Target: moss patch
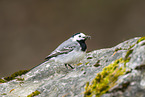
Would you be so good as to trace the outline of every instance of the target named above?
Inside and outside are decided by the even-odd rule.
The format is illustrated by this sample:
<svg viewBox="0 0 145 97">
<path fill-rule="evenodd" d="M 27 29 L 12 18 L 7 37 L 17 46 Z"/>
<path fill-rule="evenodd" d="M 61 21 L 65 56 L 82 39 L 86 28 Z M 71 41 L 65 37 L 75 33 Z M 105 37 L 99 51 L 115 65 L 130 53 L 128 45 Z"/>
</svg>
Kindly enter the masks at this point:
<svg viewBox="0 0 145 97">
<path fill-rule="evenodd" d="M 3 95 L 8 95 L 6 93 L 2 93 L 4 94 L 0 94 Z"/>
<path fill-rule="evenodd" d="M 26 97 L 33 97 L 39 95 L 41 93 L 37 90 L 34 92 L 33 92 L 29 95 Z"/>
<path fill-rule="evenodd" d="M 142 37 L 136 42 L 138 43 L 144 40 L 145 40 L 145 36 L 143 37 Z"/>
<path fill-rule="evenodd" d="M 9 81 L 15 79 L 15 77 L 20 76 L 27 73 L 29 70 L 21 70 L 19 71 L 14 73 L 10 76 L 3 78 L 7 81 Z"/>
<path fill-rule="evenodd" d="M 133 49 L 129 49 L 131 50 L 128 50 L 125 56 L 124 60 L 130 59 L 129 56 L 133 51 Z"/>
<path fill-rule="evenodd" d="M 144 40 L 145 40 L 145 36 L 143 37 L 142 37 L 134 44 L 130 46 L 128 50 L 124 59 L 125 60 L 131 59 L 129 57 L 129 56 L 133 51 L 133 49 L 132 49 L 135 45 Z"/>
<path fill-rule="evenodd" d="M 99 59 L 94 66 L 96 67 L 100 66 L 100 63 L 99 65 L 100 61 Z"/>
<path fill-rule="evenodd" d="M 24 81 L 24 78 L 17 78 L 17 81 Z"/>
<path fill-rule="evenodd" d="M 120 50 L 127 50 L 129 49 L 121 48 L 116 48 L 115 51 L 116 52 Z"/>
<path fill-rule="evenodd" d="M 82 65 L 84 63 L 77 63 L 79 64 L 75 64 L 78 66 Z"/>
<path fill-rule="evenodd" d="M 85 65 L 88 65 L 89 63 L 90 62 L 86 62 Z"/>
<path fill-rule="evenodd" d="M 5 83 L 6 81 L 2 79 L 0 79 L 0 83 Z"/>
<path fill-rule="evenodd" d="M 92 97 L 94 95 L 97 97 L 98 97 L 105 93 L 111 88 L 116 85 L 116 81 L 117 81 L 119 76 L 124 75 L 126 71 L 126 68 L 124 67 L 119 67 L 120 62 L 121 63 L 125 63 L 123 64 L 127 63 L 122 59 L 124 58 L 121 58 L 117 60 L 113 63 L 105 67 L 102 71 L 103 72 L 98 73 L 95 78 L 95 80 L 94 78 L 92 82 L 90 85 L 88 81 L 86 84 L 84 95 L 86 97 Z"/>
<path fill-rule="evenodd" d="M 144 40 L 145 40 L 145 36 L 143 37 L 142 37 L 134 44 L 129 47 L 129 49 L 133 48 L 134 46 Z"/>
<path fill-rule="evenodd" d="M 85 53 L 90 53 L 92 51 L 88 51 Z"/>
<path fill-rule="evenodd" d="M 94 57 L 89 57 L 86 59 L 92 59 Z"/>
</svg>

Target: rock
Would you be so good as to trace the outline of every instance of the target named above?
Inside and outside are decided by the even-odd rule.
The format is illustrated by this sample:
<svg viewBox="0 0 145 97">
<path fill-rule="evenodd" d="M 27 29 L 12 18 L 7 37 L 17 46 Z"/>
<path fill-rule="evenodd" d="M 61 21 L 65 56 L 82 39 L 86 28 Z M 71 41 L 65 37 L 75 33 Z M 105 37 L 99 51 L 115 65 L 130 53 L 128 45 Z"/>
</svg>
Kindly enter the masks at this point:
<svg viewBox="0 0 145 97">
<path fill-rule="evenodd" d="M 97 50 L 87 53 L 87 56 L 78 64 L 74 65 L 75 69 L 68 68 L 70 69 L 67 70 L 64 65 L 65 64 L 59 64 L 52 61 L 51 62 L 47 61 L 42 63 L 25 74 L 17 77 L 10 81 L 3 81 L 6 83 L 0 83 L 0 96 L 3 97 L 25 97 L 29 95 L 40 97 L 81 97 L 86 96 L 86 97 L 90 95 L 88 91 L 92 86 L 94 83 L 92 83 L 99 74 L 103 74 L 103 72 L 106 72 L 107 68 L 112 65 L 117 64 L 117 66 L 112 74 L 115 72 L 116 74 L 116 68 L 124 68 L 122 72 L 124 72 L 122 74 L 118 75 L 114 81 L 114 85 L 107 84 L 107 88 L 104 88 L 104 90 L 99 90 L 103 94 L 99 94 L 100 96 L 105 97 L 145 97 L 145 38 L 142 38 L 138 37 L 136 38 L 130 39 L 124 42 L 119 44 L 115 47 Z M 91 96 L 96 95 L 94 91 L 91 91 Z M 104 80 L 105 77 L 100 77 L 100 80 Z M 100 83 L 96 83 L 97 84 L 106 84 L 100 81 Z M 19 79 L 24 79 L 22 80 L 17 80 Z M 120 60 L 122 61 L 117 61 Z"/>
</svg>

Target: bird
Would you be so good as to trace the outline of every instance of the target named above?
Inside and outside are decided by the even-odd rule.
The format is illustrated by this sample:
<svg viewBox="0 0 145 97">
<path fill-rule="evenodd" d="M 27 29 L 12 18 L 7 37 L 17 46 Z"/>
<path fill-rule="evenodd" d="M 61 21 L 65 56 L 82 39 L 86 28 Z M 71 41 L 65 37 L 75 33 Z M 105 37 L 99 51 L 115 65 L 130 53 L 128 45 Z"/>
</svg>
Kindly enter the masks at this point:
<svg viewBox="0 0 145 97">
<path fill-rule="evenodd" d="M 87 39 L 91 37 L 92 36 L 86 35 L 82 32 L 78 33 L 77 33 L 73 35 L 68 39 L 62 43 L 53 51 L 46 57 L 44 58 L 47 60 L 56 60 L 54 61 L 60 63 L 64 64 L 67 69 L 69 68 L 67 66 L 71 67 L 71 69 L 75 69 L 69 64 L 73 64 L 78 62 L 84 58 L 86 54 L 87 46 L 85 42 Z"/>
</svg>

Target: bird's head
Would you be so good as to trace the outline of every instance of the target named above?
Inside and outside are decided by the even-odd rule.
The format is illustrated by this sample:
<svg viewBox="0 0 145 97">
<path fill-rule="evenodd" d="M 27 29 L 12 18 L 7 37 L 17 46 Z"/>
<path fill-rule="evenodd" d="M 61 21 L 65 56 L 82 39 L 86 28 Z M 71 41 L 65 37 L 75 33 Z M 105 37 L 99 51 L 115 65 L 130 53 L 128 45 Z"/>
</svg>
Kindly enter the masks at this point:
<svg viewBox="0 0 145 97">
<path fill-rule="evenodd" d="M 73 35 L 72 35 L 71 39 L 74 41 L 79 41 L 84 40 L 84 41 L 88 38 L 90 38 L 90 36 L 88 35 L 83 34 L 85 33 L 77 33 Z"/>
</svg>

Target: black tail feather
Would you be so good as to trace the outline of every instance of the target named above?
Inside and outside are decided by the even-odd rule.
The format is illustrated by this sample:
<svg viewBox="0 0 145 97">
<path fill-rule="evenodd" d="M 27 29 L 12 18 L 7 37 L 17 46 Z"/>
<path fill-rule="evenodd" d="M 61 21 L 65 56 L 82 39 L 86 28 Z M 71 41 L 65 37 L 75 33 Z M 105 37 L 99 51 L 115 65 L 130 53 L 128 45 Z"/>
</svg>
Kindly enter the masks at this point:
<svg viewBox="0 0 145 97">
<path fill-rule="evenodd" d="M 45 60 L 48 60 L 52 58 L 53 57 L 45 57 Z"/>
</svg>

